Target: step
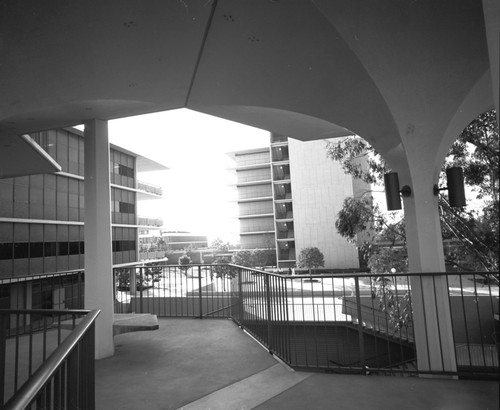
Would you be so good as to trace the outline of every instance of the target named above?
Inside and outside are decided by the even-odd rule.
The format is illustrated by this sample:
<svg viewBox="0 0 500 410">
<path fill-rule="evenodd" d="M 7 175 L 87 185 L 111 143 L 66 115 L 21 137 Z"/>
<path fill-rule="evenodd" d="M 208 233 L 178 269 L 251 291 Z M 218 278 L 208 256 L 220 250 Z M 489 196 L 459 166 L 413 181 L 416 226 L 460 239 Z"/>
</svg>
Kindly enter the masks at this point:
<svg viewBox="0 0 500 410">
<path fill-rule="evenodd" d="M 159 329 L 159 323 L 156 315 L 147 313 L 145 314 L 132 313 L 128 314 L 114 314 L 113 329 L 113 336 L 125 333 L 140 331 L 150 331 Z M 60 323 L 54 323 L 54 328 L 59 326 L 63 329 L 73 330 L 73 320 L 67 320 Z M 74 325 L 78 324 L 81 318 L 75 318 Z"/>
</svg>

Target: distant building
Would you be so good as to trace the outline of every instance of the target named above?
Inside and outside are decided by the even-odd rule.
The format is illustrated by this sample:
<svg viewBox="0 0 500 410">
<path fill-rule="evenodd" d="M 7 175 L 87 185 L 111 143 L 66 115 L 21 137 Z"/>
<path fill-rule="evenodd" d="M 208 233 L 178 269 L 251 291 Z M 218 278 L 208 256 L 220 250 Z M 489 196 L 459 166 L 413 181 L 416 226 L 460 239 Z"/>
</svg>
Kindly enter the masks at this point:
<svg viewBox="0 0 500 410">
<path fill-rule="evenodd" d="M 358 250 L 337 233 L 335 226 L 336 215 L 342 207 L 345 198 L 368 187 L 364 184 L 354 180 L 342 170 L 339 164 L 326 157 L 325 140 L 302 142 L 284 136 L 272 134 L 270 147 L 241 151 L 232 154 L 236 167 L 240 230 L 240 247 L 245 250 L 264 249 L 275 254 L 275 265 L 279 268 L 295 267 L 300 249 L 314 246 L 319 248 L 325 256 L 325 268 L 336 269 L 359 269 Z"/>
<path fill-rule="evenodd" d="M 84 140 L 82 132 L 74 128 L 59 129 L 34 133 L 30 136 L 62 167 L 62 171 L 57 173 L 0 179 L 0 277 L 4 278 L 80 269 L 84 268 Z M 137 215 L 137 204 L 143 199 L 150 198 L 157 199 L 162 198 L 161 188 L 137 180 L 137 173 L 142 171 L 167 170 L 165 166 L 112 144 L 110 150 L 110 176 L 112 224 L 112 236 L 113 264 L 119 264 L 138 261 L 138 230 L 141 224 Z"/>
<path fill-rule="evenodd" d="M 175 251 L 182 250 L 191 249 L 208 248 L 208 239 L 206 235 L 202 235 L 194 234 L 188 232 L 178 231 L 162 231 L 161 236 L 166 245 L 169 250 Z"/>
</svg>

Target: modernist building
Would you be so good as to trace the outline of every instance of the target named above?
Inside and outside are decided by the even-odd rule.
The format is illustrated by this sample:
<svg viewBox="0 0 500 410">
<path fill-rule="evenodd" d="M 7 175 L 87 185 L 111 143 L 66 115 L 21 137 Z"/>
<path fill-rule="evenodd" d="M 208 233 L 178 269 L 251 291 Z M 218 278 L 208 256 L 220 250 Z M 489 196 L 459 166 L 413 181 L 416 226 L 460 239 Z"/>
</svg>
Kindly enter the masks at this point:
<svg viewBox="0 0 500 410">
<path fill-rule="evenodd" d="M 61 167 L 61 171 L 53 174 L 44 174 L 0 179 L 0 277 L 4 278 L 80 269 L 84 268 L 84 221 L 85 217 L 84 200 L 84 142 L 83 133 L 75 128 L 61 129 L 32 133 L 31 138 L 53 158 Z M 137 205 L 139 201 L 147 199 L 157 199 L 162 197 L 161 188 L 137 180 L 137 173 L 164 170 L 165 166 L 112 144 L 110 150 L 110 166 L 113 264 L 119 264 L 138 261 L 138 229 L 143 225 L 152 225 L 143 218 L 138 218 Z"/>
<path fill-rule="evenodd" d="M 162 231 L 161 236 L 165 243 L 166 247 L 170 250 L 174 251 L 190 249 L 208 248 L 208 239 L 206 235 L 194 234 L 189 232 L 173 231 Z"/>
<path fill-rule="evenodd" d="M 37 155 L 17 136 L 32 132 L 85 122 L 85 205 L 85 275 L 86 308 L 101 309 L 96 328 L 96 358 L 113 355 L 113 318 L 112 283 L 105 273 L 112 270 L 111 222 L 108 184 L 98 184 L 97 175 L 108 175 L 108 120 L 178 108 L 187 108 L 308 141 L 355 133 L 369 142 L 398 173 L 401 186 L 411 186 L 411 196 L 403 197 L 410 272 L 443 272 L 445 268 L 437 197 L 433 192 L 446 153 L 459 132 L 479 114 L 495 106 L 499 116 L 499 1 L 489 0 L 449 1 L 391 2 L 259 2 L 258 6 L 247 1 L 190 2 L 188 9 L 182 2 L 160 2 L 148 8 L 136 1 L 104 2 L 54 9 L 33 1 L 4 2 L 1 29 L 3 40 L 0 91 L 0 177 L 40 175 L 40 168 L 57 170 Z M 415 288 L 428 299 L 414 307 L 418 354 L 432 353 L 428 362 L 421 362 L 421 369 L 456 371 L 451 322 L 444 277 L 437 292 L 426 291 L 434 278 L 424 278 Z"/>
<path fill-rule="evenodd" d="M 240 228 L 240 245 L 242 249 L 252 249 L 271 250 L 276 256 L 276 265 L 280 268 L 295 267 L 300 249 L 313 246 L 318 247 L 325 255 L 325 267 L 332 269 L 359 269 L 359 261 L 357 249 L 338 234 L 335 227 L 335 217 L 341 208 L 344 198 L 368 189 L 369 187 L 345 174 L 339 165 L 326 157 L 325 140 L 303 142 L 272 133 L 270 147 L 237 152 L 232 154 L 236 167 Z"/>
</svg>

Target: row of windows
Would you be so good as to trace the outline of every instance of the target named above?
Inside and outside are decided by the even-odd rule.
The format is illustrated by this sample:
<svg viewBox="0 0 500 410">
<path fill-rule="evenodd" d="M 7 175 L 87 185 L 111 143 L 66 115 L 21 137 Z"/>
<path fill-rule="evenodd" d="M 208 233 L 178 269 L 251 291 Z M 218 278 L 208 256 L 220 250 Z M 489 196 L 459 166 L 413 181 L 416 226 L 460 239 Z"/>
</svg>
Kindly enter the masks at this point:
<svg viewBox="0 0 500 410">
<path fill-rule="evenodd" d="M 77 134 L 65 130 L 59 129 L 30 134 L 31 138 L 39 145 L 62 167 L 62 171 L 77 175 L 84 176 L 84 149 L 83 138 Z"/>
<path fill-rule="evenodd" d="M 75 225 L 32 224 L 22 223 L 12 223 L 0 222 L 0 277 L 20 276 L 50 272 L 80 269 L 84 268 L 84 227 Z M 137 230 L 134 228 L 112 227 L 113 251 L 113 263 L 122 263 L 133 262 L 137 261 L 136 242 Z"/>
<path fill-rule="evenodd" d="M 79 255 L 84 254 L 84 241 L 73 241 L 71 242 L 43 242 L 21 243 L 0 243 L 0 260 L 35 258 L 60 256 L 75 255 Z M 136 240 L 115 240 L 112 242 L 113 252 L 134 251 L 136 247 Z"/>
<path fill-rule="evenodd" d="M 123 202 L 119 201 L 118 204 L 119 213 L 135 214 L 135 204 L 131 203 Z"/>
<path fill-rule="evenodd" d="M 114 241 L 112 242 L 113 252 L 117 252 L 132 251 L 136 249 L 136 241 L 134 240 L 123 240 L 121 241 Z"/>
<path fill-rule="evenodd" d="M 39 145 L 57 162 L 61 165 L 63 172 L 67 172 L 75 175 L 84 176 L 84 141 L 83 137 L 76 133 L 61 129 L 33 133 L 29 136 Z M 134 168 L 134 157 L 116 150 L 110 149 L 110 174 L 112 183 L 129 187 L 134 187 L 134 179 L 135 175 Z"/>
<path fill-rule="evenodd" d="M 0 216 L 5 217 L 60 220 L 67 221 L 83 221 L 84 195 L 83 181 L 49 174 L 24 177 L 9 178 L 0 180 Z"/>
<path fill-rule="evenodd" d="M 115 184 L 133 188 L 135 187 L 135 160 L 133 156 L 114 150 L 110 150 L 110 179 L 112 184 Z"/>
<path fill-rule="evenodd" d="M 121 164 L 113 163 L 114 164 L 113 168 L 112 168 L 114 172 L 120 175 L 132 178 L 134 178 L 134 169 L 125 165 Z"/>
<path fill-rule="evenodd" d="M 70 242 L 33 242 L 29 243 L 25 242 L 21 243 L 0 243 L 0 260 L 46 257 L 69 255 L 76 255 L 84 253 L 84 242 L 76 241 Z"/>
<path fill-rule="evenodd" d="M 27 177 L 8 178 L 0 180 L 0 217 L 13 218 L 42 219 L 80 222 L 84 221 L 84 181 L 55 175 L 46 174 Z M 135 214 L 135 192 L 112 188 L 112 211 L 116 213 Z M 128 219 L 124 221 L 113 221 L 119 223 L 129 223 Z"/>
</svg>

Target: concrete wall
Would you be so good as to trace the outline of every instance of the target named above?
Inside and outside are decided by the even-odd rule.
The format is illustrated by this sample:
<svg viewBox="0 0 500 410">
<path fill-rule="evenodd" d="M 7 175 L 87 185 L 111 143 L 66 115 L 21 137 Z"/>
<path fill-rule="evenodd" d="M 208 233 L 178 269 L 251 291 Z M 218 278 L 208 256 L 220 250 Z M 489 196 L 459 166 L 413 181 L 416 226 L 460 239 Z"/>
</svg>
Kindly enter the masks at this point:
<svg viewBox="0 0 500 410">
<path fill-rule="evenodd" d="M 352 178 L 344 173 L 339 164 L 326 157 L 326 140 L 303 142 L 289 138 L 290 166 L 293 202 L 293 212 L 295 235 L 295 245 L 298 255 L 301 249 L 308 247 L 318 247 L 325 256 L 325 268 L 340 269 L 359 268 L 358 250 L 337 233 L 335 226 L 336 215 L 340 211 L 344 198 L 353 194 Z"/>
</svg>

